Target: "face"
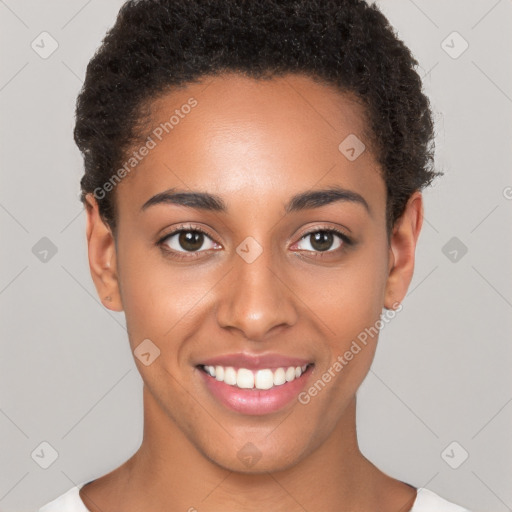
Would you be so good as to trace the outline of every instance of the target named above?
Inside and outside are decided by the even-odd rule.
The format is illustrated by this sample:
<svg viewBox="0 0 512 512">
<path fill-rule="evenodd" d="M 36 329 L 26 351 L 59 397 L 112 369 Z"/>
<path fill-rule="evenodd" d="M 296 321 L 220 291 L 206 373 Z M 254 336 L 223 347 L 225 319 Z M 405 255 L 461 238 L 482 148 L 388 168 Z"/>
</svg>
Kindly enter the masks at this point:
<svg viewBox="0 0 512 512">
<path fill-rule="evenodd" d="M 297 463 L 337 433 L 372 362 L 378 337 L 360 335 L 377 324 L 384 307 L 389 308 L 403 298 L 412 275 L 414 247 L 421 224 L 421 194 L 412 196 L 402 220 L 388 241 L 386 230 L 386 187 L 365 135 L 364 109 L 353 98 L 303 76 L 291 75 L 260 82 L 232 74 L 205 80 L 159 98 L 152 105 L 152 119 L 146 134 L 154 143 L 135 168 L 116 188 L 117 222 L 116 245 L 106 227 L 98 219 L 96 201 L 89 197 L 88 230 L 90 265 L 99 294 L 112 296 L 109 308 L 125 311 L 130 343 L 139 370 L 145 384 L 146 423 L 170 421 L 203 456 L 228 469 L 247 472 L 276 471 Z M 171 129 L 160 129 L 178 109 Z M 256 464 L 247 464 L 245 453 L 259 458 Z"/>
</svg>

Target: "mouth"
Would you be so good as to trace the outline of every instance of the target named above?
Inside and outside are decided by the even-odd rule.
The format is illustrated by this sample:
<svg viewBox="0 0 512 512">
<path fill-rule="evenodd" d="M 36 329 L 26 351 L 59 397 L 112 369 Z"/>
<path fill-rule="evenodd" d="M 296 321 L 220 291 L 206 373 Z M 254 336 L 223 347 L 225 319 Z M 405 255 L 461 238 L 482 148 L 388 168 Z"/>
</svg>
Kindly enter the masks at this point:
<svg viewBox="0 0 512 512">
<path fill-rule="evenodd" d="M 240 367 L 216 365 L 206 365 L 200 364 L 196 366 L 204 384 L 211 395 L 214 399 L 230 409 L 244 414 L 255 415 L 266 414 L 280 410 L 294 399 L 305 386 L 314 367 L 314 363 L 308 363 L 301 366 L 286 366 L 251 369 Z"/>
<path fill-rule="evenodd" d="M 300 366 L 296 366 L 280 367 L 276 369 L 269 368 L 265 368 L 257 370 L 252 370 L 245 368 L 235 368 L 231 366 L 209 365 L 198 365 L 198 368 L 217 380 L 231 386 L 241 389 L 250 389 L 267 390 L 285 384 L 301 377 L 312 364 L 311 363 Z"/>
</svg>

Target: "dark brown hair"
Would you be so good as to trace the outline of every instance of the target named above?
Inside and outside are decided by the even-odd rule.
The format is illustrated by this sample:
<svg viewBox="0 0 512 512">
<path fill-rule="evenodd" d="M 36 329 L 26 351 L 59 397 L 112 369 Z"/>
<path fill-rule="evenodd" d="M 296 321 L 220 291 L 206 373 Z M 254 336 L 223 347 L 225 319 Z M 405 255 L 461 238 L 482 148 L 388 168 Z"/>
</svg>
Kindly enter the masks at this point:
<svg viewBox="0 0 512 512">
<path fill-rule="evenodd" d="M 434 139 L 432 116 L 428 99 L 423 93 L 421 80 L 415 69 L 417 62 L 376 5 L 360 0 L 131 0 L 122 5 L 116 21 L 88 65 L 85 82 L 78 98 L 76 112 L 75 140 L 84 157 L 85 172 L 81 182 L 81 200 L 105 184 L 126 159 L 127 151 L 140 137 L 138 130 L 145 106 L 159 94 L 205 77 L 232 70 L 254 78 L 269 78 L 290 72 L 304 74 L 353 94 L 364 104 L 367 115 L 371 146 L 380 165 L 387 188 L 387 209 L 388 231 L 402 214 L 407 201 L 413 192 L 427 186 L 439 172 L 433 170 Z M 109 191 L 98 201 L 101 215 L 114 232 L 116 221 L 113 191 Z"/>
</svg>

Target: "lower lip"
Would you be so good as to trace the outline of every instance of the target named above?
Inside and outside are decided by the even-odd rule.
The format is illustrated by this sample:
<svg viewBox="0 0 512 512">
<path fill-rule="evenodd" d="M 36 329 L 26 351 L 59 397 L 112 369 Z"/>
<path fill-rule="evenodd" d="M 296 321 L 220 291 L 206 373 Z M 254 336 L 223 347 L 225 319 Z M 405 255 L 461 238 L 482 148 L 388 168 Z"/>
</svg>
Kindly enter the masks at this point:
<svg viewBox="0 0 512 512">
<path fill-rule="evenodd" d="M 233 410 L 244 414 L 253 415 L 262 415 L 271 413 L 277 411 L 282 408 L 294 399 L 302 390 L 305 386 L 313 367 L 309 365 L 305 372 L 298 378 L 267 390 L 260 390 L 255 388 L 249 389 L 244 389 L 229 385 L 212 377 L 203 370 L 198 368 L 198 370 L 207 387 L 214 397 L 227 407 Z"/>
</svg>

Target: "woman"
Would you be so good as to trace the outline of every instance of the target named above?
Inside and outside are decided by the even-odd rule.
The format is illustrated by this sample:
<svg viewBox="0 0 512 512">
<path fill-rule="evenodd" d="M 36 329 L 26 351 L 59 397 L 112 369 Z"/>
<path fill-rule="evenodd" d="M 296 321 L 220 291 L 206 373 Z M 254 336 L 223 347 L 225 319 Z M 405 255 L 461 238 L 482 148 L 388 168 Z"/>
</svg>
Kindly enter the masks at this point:
<svg viewBox="0 0 512 512">
<path fill-rule="evenodd" d="M 254 511 L 427 511 L 460 512 L 465 510 L 430 491 L 390 477 L 365 458 L 358 446 L 356 430 L 356 393 L 373 363 L 383 309 L 391 318 L 398 312 L 412 278 L 416 246 L 423 219 L 422 191 L 438 174 L 433 169 L 433 127 L 430 109 L 414 66 L 418 64 L 378 9 L 360 0 L 312 1 L 302 0 L 144 0 L 127 2 L 88 67 L 85 83 L 78 99 L 75 138 L 86 162 L 81 195 L 86 208 L 90 271 L 99 295 L 107 309 L 125 312 L 130 345 L 144 384 L 144 437 L 138 452 L 113 472 L 73 488 L 40 510 L 94 512 L 155 510 Z"/>
</svg>

